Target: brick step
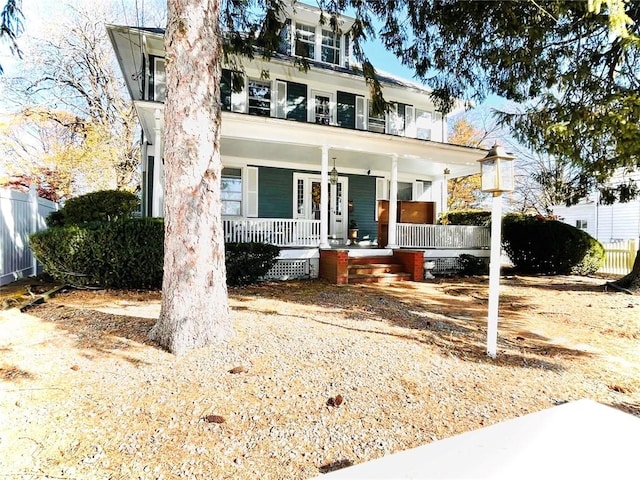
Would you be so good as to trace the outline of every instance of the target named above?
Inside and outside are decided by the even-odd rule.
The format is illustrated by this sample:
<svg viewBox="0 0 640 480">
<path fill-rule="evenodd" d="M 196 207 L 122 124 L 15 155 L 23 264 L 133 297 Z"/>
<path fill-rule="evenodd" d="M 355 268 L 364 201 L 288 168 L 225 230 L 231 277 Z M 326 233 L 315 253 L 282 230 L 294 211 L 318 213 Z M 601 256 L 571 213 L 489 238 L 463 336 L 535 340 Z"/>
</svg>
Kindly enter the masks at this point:
<svg viewBox="0 0 640 480">
<path fill-rule="evenodd" d="M 390 264 L 394 263 L 394 259 L 392 255 L 382 255 L 380 256 L 373 256 L 353 257 L 349 257 L 349 265 L 359 265 L 382 264 Z"/>
<path fill-rule="evenodd" d="M 381 273 L 379 274 L 365 274 L 349 275 L 349 284 L 370 283 L 374 283 L 383 284 L 392 283 L 400 281 L 410 281 L 411 275 L 407 273 Z"/>
<path fill-rule="evenodd" d="M 348 269 L 349 275 L 370 274 L 397 273 L 403 273 L 403 266 L 399 264 L 391 263 L 371 263 L 369 264 L 349 264 Z"/>
</svg>

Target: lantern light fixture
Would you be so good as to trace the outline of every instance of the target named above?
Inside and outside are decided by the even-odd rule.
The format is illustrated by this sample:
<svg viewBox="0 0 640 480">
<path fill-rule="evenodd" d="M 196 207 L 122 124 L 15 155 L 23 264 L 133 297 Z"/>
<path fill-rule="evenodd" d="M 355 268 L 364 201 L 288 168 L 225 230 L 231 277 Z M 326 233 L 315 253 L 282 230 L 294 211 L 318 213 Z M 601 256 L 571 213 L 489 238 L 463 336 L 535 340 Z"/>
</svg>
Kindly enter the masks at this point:
<svg viewBox="0 0 640 480">
<path fill-rule="evenodd" d="M 338 180 L 338 172 L 336 168 L 336 157 L 333 157 L 334 166 L 329 175 L 329 180 L 331 184 L 332 185 L 333 185 L 337 184 Z"/>
<path fill-rule="evenodd" d="M 503 147 L 496 142 L 484 158 L 479 160 L 481 167 L 481 191 L 488 193 L 492 193 L 498 195 L 503 192 L 510 192 L 514 190 L 514 161 L 515 157 L 506 153 Z"/>
</svg>

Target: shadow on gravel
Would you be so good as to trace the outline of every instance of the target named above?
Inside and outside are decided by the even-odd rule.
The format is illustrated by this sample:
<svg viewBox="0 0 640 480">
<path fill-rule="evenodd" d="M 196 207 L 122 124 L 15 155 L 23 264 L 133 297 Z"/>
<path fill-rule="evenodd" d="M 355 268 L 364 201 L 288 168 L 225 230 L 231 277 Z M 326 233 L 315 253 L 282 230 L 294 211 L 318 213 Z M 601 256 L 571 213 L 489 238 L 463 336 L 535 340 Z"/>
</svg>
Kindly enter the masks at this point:
<svg viewBox="0 0 640 480">
<path fill-rule="evenodd" d="M 466 278 L 453 281 L 447 279 L 436 285 L 438 295 L 429 294 L 423 283 L 405 282 L 389 285 L 352 285 L 336 286 L 323 281 L 272 282 L 231 290 L 229 296 L 241 304 L 234 309 L 254 310 L 267 315 L 288 315 L 274 310 L 255 308 L 249 304 L 256 299 L 269 299 L 309 306 L 309 320 L 356 332 L 395 337 L 427 344 L 439 349 L 442 354 L 453 356 L 462 360 L 483 363 L 490 362 L 497 365 L 560 371 L 564 369 L 556 358 L 580 357 L 591 356 L 588 352 L 552 344 L 550 339 L 530 330 L 523 320 L 535 306 L 528 303 L 528 299 L 506 294 L 500 295 L 500 309 L 501 323 L 499 327 L 498 356 L 494 361 L 486 355 L 486 333 L 488 288 L 486 279 Z M 379 321 L 404 330 L 382 331 L 358 327 L 358 321 Z M 356 322 L 345 325 L 340 319 Z"/>
<path fill-rule="evenodd" d="M 70 333 L 69 338 L 74 340 L 76 348 L 84 351 L 84 355 L 90 358 L 95 355 L 100 355 L 117 357 L 136 365 L 146 363 L 125 353 L 129 351 L 132 352 L 142 345 L 155 347 L 161 349 L 157 344 L 148 338 L 148 333 L 155 323 L 155 319 L 105 313 L 91 309 L 51 304 L 42 304 L 29 309 L 27 313 L 44 321 L 53 323 L 60 329 Z"/>
</svg>

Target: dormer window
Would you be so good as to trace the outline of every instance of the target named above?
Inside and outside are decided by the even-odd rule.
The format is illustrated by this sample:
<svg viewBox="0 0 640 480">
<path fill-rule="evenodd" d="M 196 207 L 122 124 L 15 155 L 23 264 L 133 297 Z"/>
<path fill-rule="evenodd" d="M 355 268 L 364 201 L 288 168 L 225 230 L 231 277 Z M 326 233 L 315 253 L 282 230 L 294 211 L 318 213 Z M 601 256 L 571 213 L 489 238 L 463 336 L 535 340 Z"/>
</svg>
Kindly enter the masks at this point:
<svg viewBox="0 0 640 480">
<path fill-rule="evenodd" d="M 321 61 L 328 63 L 339 65 L 341 64 L 340 59 L 341 44 L 340 39 L 340 35 L 330 30 L 324 30 L 323 28 L 322 34 Z"/>
<path fill-rule="evenodd" d="M 308 25 L 297 23 L 296 27 L 295 55 L 313 60 L 315 59 L 315 45 L 316 41 L 315 34 L 315 27 Z"/>
</svg>

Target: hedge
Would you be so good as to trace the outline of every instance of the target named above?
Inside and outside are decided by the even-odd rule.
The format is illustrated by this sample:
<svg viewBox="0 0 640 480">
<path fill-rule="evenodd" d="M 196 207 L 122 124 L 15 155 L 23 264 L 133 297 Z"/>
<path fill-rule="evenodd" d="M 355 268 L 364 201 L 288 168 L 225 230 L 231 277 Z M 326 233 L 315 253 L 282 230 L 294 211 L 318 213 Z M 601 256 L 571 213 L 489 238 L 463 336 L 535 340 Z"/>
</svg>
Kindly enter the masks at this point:
<svg viewBox="0 0 640 480">
<path fill-rule="evenodd" d="M 573 274 L 586 275 L 594 273 L 600 268 L 604 259 L 604 249 L 600 243 L 585 232 L 565 223 L 529 215 L 515 214 L 507 214 L 503 220 L 503 248 L 518 271 L 524 273 L 549 274 Z"/>
</svg>

